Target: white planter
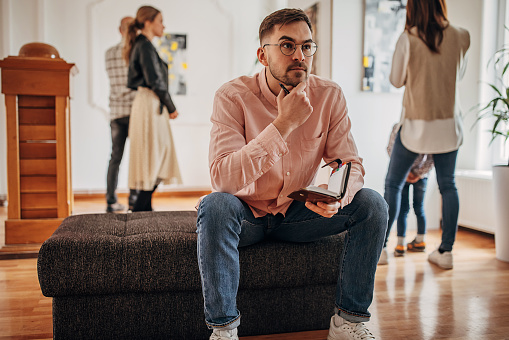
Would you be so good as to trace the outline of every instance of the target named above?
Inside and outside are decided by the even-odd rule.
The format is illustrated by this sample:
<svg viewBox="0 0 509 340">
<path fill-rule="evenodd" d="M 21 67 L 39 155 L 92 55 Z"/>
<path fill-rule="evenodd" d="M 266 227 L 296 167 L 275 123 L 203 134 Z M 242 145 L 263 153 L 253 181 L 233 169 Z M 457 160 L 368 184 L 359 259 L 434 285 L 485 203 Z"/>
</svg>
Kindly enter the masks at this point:
<svg viewBox="0 0 509 340">
<path fill-rule="evenodd" d="M 499 165 L 501 166 L 493 166 L 493 172 L 495 203 L 495 236 L 496 258 L 502 261 L 509 262 L 509 166 Z"/>
</svg>

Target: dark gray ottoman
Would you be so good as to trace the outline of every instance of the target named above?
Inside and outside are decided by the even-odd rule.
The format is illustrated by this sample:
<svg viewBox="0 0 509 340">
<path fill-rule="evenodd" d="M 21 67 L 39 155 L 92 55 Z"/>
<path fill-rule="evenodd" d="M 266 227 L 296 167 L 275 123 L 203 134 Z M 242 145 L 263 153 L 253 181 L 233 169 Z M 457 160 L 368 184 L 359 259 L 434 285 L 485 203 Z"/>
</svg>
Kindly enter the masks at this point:
<svg viewBox="0 0 509 340">
<path fill-rule="evenodd" d="M 69 216 L 40 248 L 38 260 L 39 281 L 44 296 L 53 297 L 53 327 L 55 339 L 208 339 L 211 332 L 205 327 L 200 279 L 196 256 L 196 212 L 192 211 L 175 212 L 149 212 L 126 214 L 99 214 Z M 239 331 L 240 336 L 324 329 L 328 328 L 334 305 L 335 288 L 338 275 L 338 262 L 342 252 L 344 236 L 333 236 L 313 243 L 299 244 L 268 241 L 240 249 L 241 276 L 238 297 L 238 307 L 242 315 Z"/>
</svg>

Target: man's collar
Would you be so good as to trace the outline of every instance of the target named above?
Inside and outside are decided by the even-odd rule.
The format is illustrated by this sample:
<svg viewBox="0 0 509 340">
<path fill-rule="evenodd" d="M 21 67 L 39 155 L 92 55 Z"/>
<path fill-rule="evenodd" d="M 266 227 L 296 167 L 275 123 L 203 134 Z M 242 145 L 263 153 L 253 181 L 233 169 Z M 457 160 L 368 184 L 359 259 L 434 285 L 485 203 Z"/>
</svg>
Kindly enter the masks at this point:
<svg viewBox="0 0 509 340">
<path fill-rule="evenodd" d="M 269 69 L 266 67 L 260 71 L 259 82 L 259 86 L 263 95 L 270 104 L 277 108 L 277 96 L 274 95 L 268 86 L 266 73 Z"/>
</svg>

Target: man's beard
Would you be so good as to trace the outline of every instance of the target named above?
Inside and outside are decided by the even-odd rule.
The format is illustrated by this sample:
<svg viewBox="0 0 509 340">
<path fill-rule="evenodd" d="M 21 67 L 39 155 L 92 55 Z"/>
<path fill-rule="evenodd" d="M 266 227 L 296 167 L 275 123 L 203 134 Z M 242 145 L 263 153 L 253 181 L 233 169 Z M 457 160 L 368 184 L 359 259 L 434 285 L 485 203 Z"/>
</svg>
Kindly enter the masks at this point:
<svg viewBox="0 0 509 340">
<path fill-rule="evenodd" d="M 275 75 L 271 67 L 270 62 L 268 66 L 270 72 L 275 79 L 284 84 L 289 85 L 294 87 L 298 85 L 300 83 L 307 80 L 308 76 L 309 76 L 307 70 L 308 70 L 307 66 L 303 63 L 295 63 L 287 67 L 286 71 L 284 74 L 280 75 Z M 290 69 L 294 68 L 295 67 L 299 67 L 303 68 L 302 72 L 304 73 L 304 77 L 298 77 L 298 79 L 293 79 L 287 74 L 291 71 L 295 71 Z"/>
</svg>

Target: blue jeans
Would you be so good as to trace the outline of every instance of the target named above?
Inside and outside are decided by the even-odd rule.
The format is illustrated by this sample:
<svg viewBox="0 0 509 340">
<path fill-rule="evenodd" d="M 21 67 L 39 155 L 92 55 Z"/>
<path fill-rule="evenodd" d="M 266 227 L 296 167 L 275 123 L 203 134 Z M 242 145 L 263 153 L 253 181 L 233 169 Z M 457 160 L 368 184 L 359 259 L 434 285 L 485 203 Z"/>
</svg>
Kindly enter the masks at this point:
<svg viewBox="0 0 509 340">
<path fill-rule="evenodd" d="M 106 199 L 108 204 L 113 204 L 117 202 L 117 197 L 116 192 L 118 181 L 118 176 L 120 164 L 122 159 L 129 128 L 129 116 L 120 118 L 110 121 L 112 144 L 112 149 L 107 174 L 107 182 Z M 129 205 L 132 206 L 136 203 L 137 192 L 136 190 L 130 190 L 129 201 Z"/>
<path fill-rule="evenodd" d="M 306 208 L 303 202 L 293 201 L 285 216 L 278 214 L 255 218 L 247 204 L 232 194 L 215 192 L 207 195 L 199 205 L 197 224 L 198 241 L 197 250 L 205 308 L 205 321 L 209 328 L 234 329 L 240 324 L 240 313 L 237 309 L 236 300 L 240 273 L 238 248 L 254 244 L 266 238 L 292 242 L 309 242 L 328 236 L 346 232 L 344 248 L 341 255 L 340 272 L 337 285 L 335 303 L 338 314 L 350 321 L 367 321 L 371 317 L 368 308 L 372 301 L 376 267 L 381 252 L 387 224 L 388 213 L 386 203 L 378 193 L 369 189 L 361 189 L 350 204 L 346 206 L 331 218 L 325 218 Z M 287 306 L 290 314 L 292 306 Z"/>
<path fill-rule="evenodd" d="M 403 237 L 406 235 L 407 223 L 407 217 L 410 210 L 409 197 L 409 189 L 411 185 L 413 188 L 413 207 L 417 220 L 417 234 L 426 234 L 426 221 L 424 209 L 424 199 L 427 182 L 427 178 L 421 178 L 418 182 L 412 183 L 406 182 L 402 190 L 400 212 L 397 221 L 397 236 Z"/>
<path fill-rule="evenodd" d="M 440 154 L 433 154 L 433 158 L 434 162 L 438 185 L 442 198 L 442 239 L 440 248 L 446 251 L 451 251 L 456 237 L 459 208 L 459 200 L 454 178 L 457 154 L 457 150 L 451 152 Z M 418 154 L 408 150 L 402 145 L 399 132 L 398 131 L 391 156 L 388 171 L 385 182 L 385 190 L 384 197 L 389 206 L 389 216 L 387 232 L 384 246 L 386 246 L 391 227 L 395 219 L 399 215 L 399 211 L 401 204 L 401 193 L 410 169 Z"/>
</svg>

